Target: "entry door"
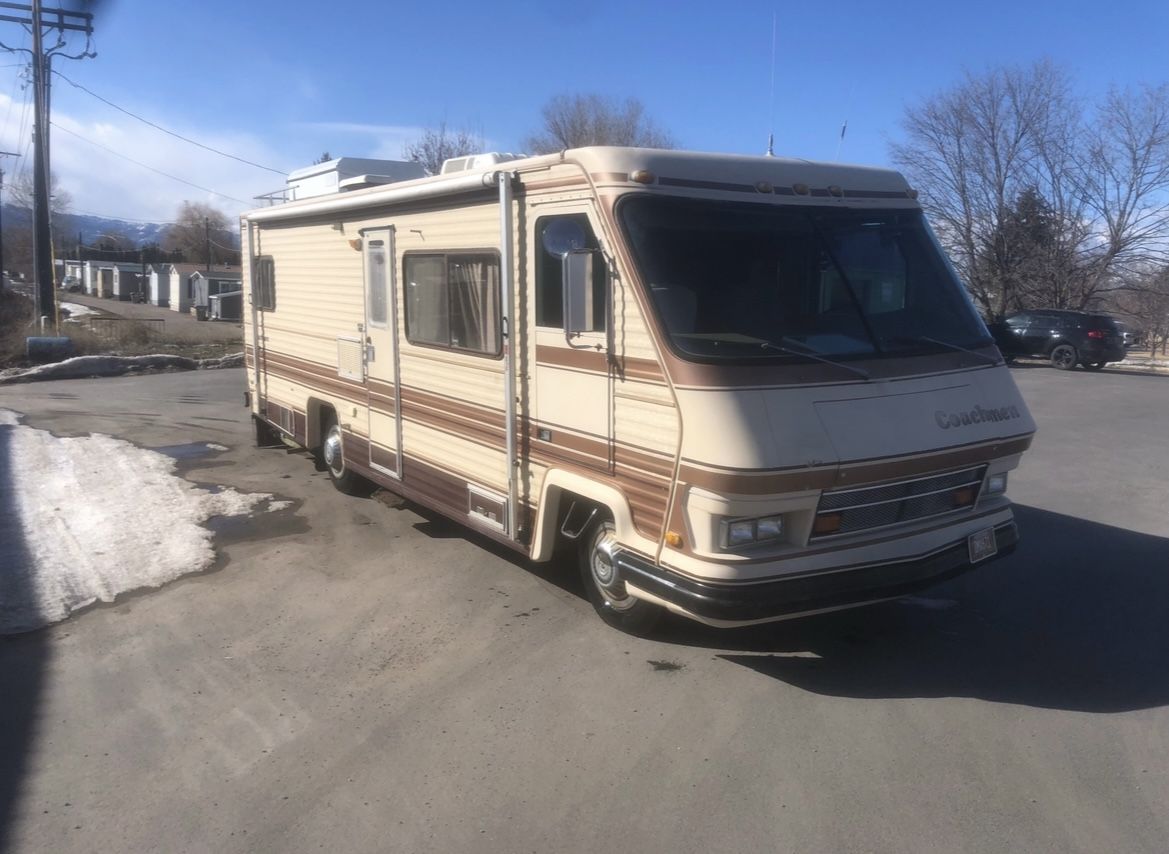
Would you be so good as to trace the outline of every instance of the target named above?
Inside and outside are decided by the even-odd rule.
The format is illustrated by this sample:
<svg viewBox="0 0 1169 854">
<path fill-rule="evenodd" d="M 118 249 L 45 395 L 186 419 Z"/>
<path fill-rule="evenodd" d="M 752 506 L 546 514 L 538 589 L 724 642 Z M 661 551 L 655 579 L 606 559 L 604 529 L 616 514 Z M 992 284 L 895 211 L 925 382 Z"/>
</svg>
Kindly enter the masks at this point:
<svg viewBox="0 0 1169 854">
<path fill-rule="evenodd" d="M 396 286 L 393 238 L 393 227 L 363 231 L 363 244 L 366 318 L 365 339 L 366 383 L 368 396 L 369 464 L 373 469 L 395 477 L 401 477 L 401 424 L 399 416 L 400 400 L 397 337 Z"/>
<path fill-rule="evenodd" d="M 605 298 L 608 277 L 599 251 L 594 259 L 593 329 L 567 339 L 564 329 L 562 259 L 565 252 L 584 249 L 599 250 L 596 232 L 586 206 L 562 207 L 535 216 L 528 268 L 534 271 L 534 301 L 536 308 L 534 387 L 534 436 L 530 437 L 530 448 L 538 455 L 606 471 L 612 468 L 613 403 L 612 392 L 613 379 L 606 356 L 608 313 Z"/>
</svg>

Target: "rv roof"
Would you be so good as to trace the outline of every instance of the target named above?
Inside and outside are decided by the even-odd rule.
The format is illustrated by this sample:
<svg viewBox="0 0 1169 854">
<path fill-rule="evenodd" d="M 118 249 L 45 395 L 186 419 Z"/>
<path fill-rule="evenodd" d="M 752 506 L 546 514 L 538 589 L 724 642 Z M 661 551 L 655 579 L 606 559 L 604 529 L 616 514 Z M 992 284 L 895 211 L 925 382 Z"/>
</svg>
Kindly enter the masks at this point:
<svg viewBox="0 0 1169 854">
<path fill-rule="evenodd" d="M 890 169 L 774 157 L 719 154 L 641 148 L 589 147 L 511 161 L 503 168 L 521 173 L 565 162 L 577 162 L 596 185 L 631 187 L 634 173 L 647 172 L 651 180 L 643 186 L 690 193 L 732 194 L 741 199 L 745 193 L 772 194 L 789 197 L 825 198 L 833 194 L 850 200 L 883 200 L 913 205 L 914 195 L 902 175 Z M 496 170 L 489 168 L 416 179 L 299 200 L 262 208 L 245 215 L 248 220 L 260 221 L 353 208 L 490 187 Z"/>
</svg>

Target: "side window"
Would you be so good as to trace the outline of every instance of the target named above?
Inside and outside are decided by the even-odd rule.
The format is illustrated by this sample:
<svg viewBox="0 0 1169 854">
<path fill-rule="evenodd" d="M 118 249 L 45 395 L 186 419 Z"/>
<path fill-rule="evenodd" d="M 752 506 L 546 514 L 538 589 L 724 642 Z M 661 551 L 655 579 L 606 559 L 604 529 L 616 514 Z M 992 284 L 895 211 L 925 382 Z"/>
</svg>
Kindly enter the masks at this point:
<svg viewBox="0 0 1169 854">
<path fill-rule="evenodd" d="M 494 355 L 501 352 L 500 319 L 500 265 L 498 255 L 477 253 L 454 253 L 450 254 L 408 254 L 405 258 L 405 284 L 406 336 L 409 343 Z"/>
<path fill-rule="evenodd" d="M 274 274 L 274 262 L 271 256 L 261 256 L 256 259 L 253 270 L 252 295 L 253 302 L 259 310 L 274 310 L 276 306 Z"/>
<path fill-rule="evenodd" d="M 599 249 L 599 244 L 585 213 L 542 217 L 535 222 L 536 272 L 536 324 L 540 327 L 563 328 L 563 284 L 562 263 L 563 253 L 576 249 Z M 593 266 L 593 331 L 604 331 L 606 327 L 606 267 L 599 256 Z"/>
</svg>

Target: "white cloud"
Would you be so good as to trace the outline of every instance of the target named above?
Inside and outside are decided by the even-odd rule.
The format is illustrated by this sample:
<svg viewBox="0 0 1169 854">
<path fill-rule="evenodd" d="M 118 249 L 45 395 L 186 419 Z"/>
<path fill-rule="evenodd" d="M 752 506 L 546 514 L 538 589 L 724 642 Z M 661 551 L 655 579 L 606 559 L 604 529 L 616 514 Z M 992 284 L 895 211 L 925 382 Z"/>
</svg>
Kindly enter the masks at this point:
<svg viewBox="0 0 1169 854">
<path fill-rule="evenodd" d="M 336 141 L 337 137 L 354 139 L 355 148 L 362 153 L 353 155 L 377 159 L 402 160 L 406 145 L 416 140 L 425 132 L 425 127 L 385 125 L 353 122 L 312 122 L 295 125 L 299 129 L 313 132 L 332 138 Z M 337 146 L 332 143 L 326 146 L 334 156 L 341 156 Z"/>
<path fill-rule="evenodd" d="M 71 210 L 131 220 L 164 221 L 172 219 L 183 200 L 207 202 L 233 215 L 256 205 L 252 197 L 284 187 L 284 177 L 219 155 L 177 139 L 130 118 L 98 121 L 77 117 L 56 109 L 53 113 L 51 169 L 73 202 Z M 171 127 L 175 132 L 251 161 L 274 168 L 289 168 L 286 157 L 250 134 L 206 128 Z M 9 163 L 9 175 L 32 168 L 27 129 L 22 139 L 15 121 L 11 121 L 0 136 L 0 148 L 28 153 L 17 166 Z M 0 114 L 8 113 L 10 98 L 0 92 Z M 183 184 L 158 172 L 164 172 L 205 189 Z M 21 109 L 19 102 L 13 105 L 13 115 Z M 158 170 L 153 172 L 131 160 Z"/>
</svg>

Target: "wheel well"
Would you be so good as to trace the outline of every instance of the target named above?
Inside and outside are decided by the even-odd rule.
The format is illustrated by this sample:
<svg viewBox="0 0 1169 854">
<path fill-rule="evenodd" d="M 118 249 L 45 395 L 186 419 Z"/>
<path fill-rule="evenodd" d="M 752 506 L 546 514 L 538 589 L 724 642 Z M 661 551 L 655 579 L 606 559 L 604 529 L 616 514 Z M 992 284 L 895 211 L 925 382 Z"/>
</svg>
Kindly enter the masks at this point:
<svg viewBox="0 0 1169 854">
<path fill-rule="evenodd" d="M 607 485 L 563 473 L 556 473 L 574 481 L 570 484 L 553 482 L 545 484 L 538 517 L 534 526 L 531 556 L 536 562 L 551 559 L 557 546 L 563 542 L 561 530 L 568 512 L 575 502 L 578 509 L 584 506 L 597 508 L 614 522 L 620 537 L 636 536 L 627 501 L 620 492 Z"/>
<path fill-rule="evenodd" d="M 329 419 L 337 420 L 335 408 L 332 404 L 314 398 L 310 398 L 307 404 L 306 421 L 306 447 L 313 449 L 320 447 L 325 431 L 326 424 Z"/>
</svg>

